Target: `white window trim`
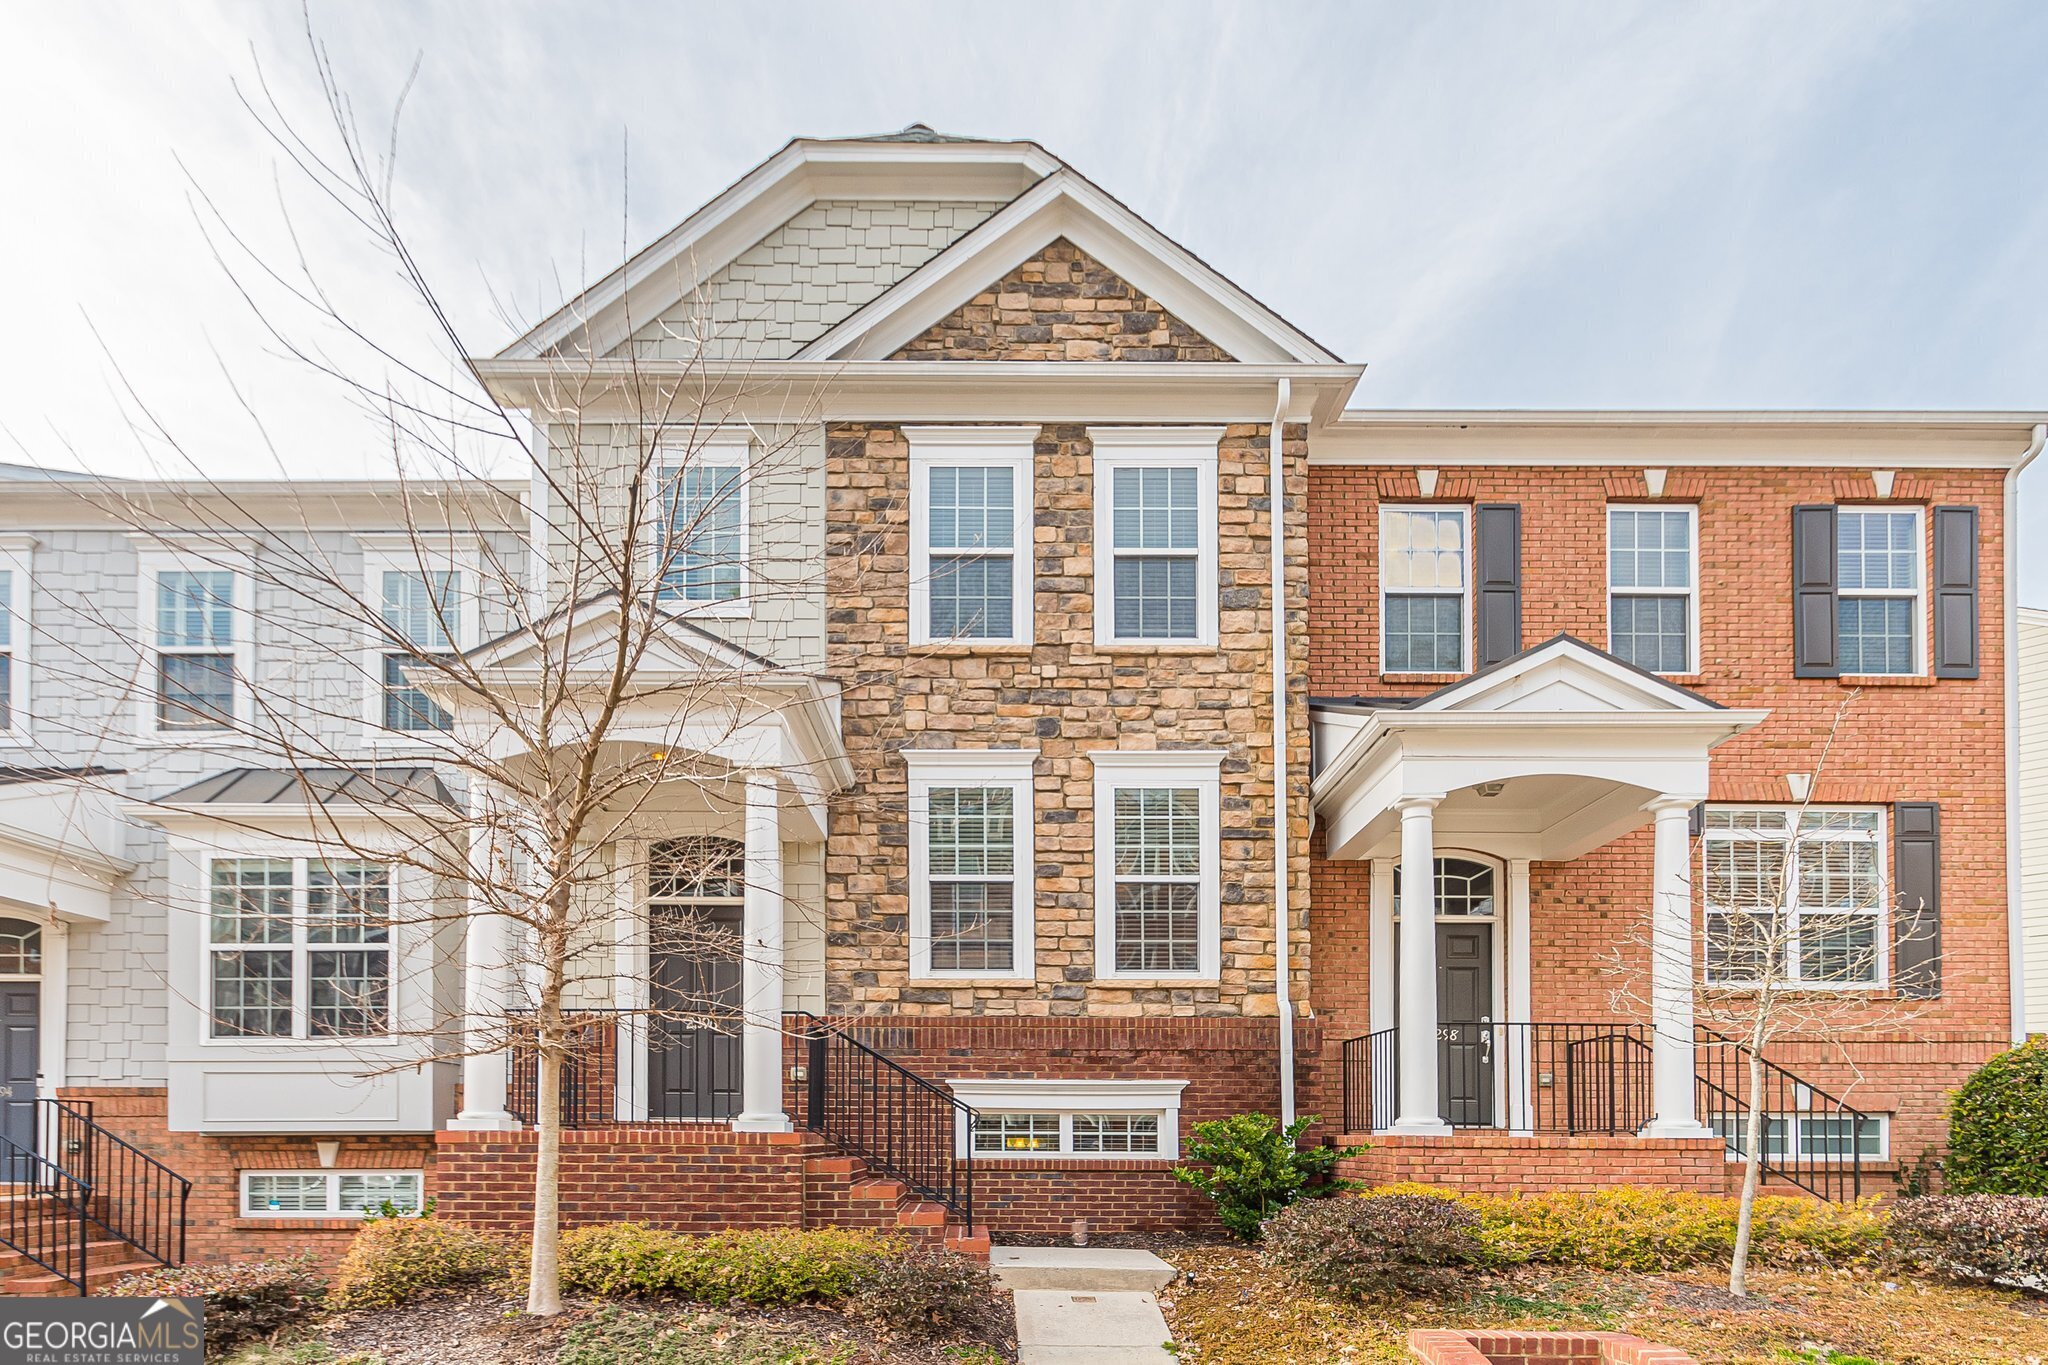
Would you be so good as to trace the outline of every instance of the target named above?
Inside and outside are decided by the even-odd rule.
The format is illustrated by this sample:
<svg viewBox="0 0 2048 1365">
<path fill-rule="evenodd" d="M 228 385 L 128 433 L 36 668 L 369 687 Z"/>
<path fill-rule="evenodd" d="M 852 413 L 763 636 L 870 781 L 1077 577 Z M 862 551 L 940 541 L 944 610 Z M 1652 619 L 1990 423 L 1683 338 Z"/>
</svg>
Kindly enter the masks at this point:
<svg viewBox="0 0 2048 1365">
<path fill-rule="evenodd" d="M 966 1114 L 955 1114 L 956 1153 L 979 1160 L 1055 1160 L 1079 1162 L 1177 1160 L 1180 1153 L 1178 1139 L 1182 1093 L 1188 1082 L 1184 1080 L 950 1079 L 946 1083 L 958 1099 L 979 1113 L 1023 1112 L 1060 1115 L 1060 1152 L 973 1153 L 972 1132 Z M 1073 1116 L 1099 1113 L 1157 1114 L 1159 1118 L 1159 1149 L 1156 1153 L 1073 1152 Z"/>
<path fill-rule="evenodd" d="M 1872 674 L 1843 669 L 1842 675 L 1886 678 L 1927 676 L 1929 664 L 1929 612 L 1928 603 L 1929 553 L 1926 511 L 1917 505 L 1844 503 L 1837 505 L 1836 575 L 1839 584 L 1840 529 L 1838 520 L 1842 514 L 1881 513 L 1910 515 L 1913 521 L 1915 587 L 1911 589 L 1837 589 L 1837 600 L 1908 599 L 1912 604 L 1912 667 L 1905 672 Z M 1839 606 L 1836 625 L 1839 632 Z"/>
<path fill-rule="evenodd" d="M 1218 538 L 1219 534 L 1218 449 L 1225 427 L 1090 427 L 1088 433 L 1093 451 L 1094 617 L 1096 643 L 1100 646 L 1159 649 L 1216 647 L 1218 639 Z M 1198 519 L 1197 580 L 1197 633 L 1192 639 L 1122 637 L 1115 634 L 1114 573 L 1115 552 L 1112 545 L 1113 474 L 1118 468 L 1194 466 L 1202 508 Z"/>
<path fill-rule="evenodd" d="M 969 426 L 907 427 L 903 429 L 910 446 L 911 500 L 911 556 L 909 570 L 910 631 L 912 644 L 952 644 L 974 647 L 1026 646 L 1034 642 L 1035 552 L 1033 537 L 1035 502 L 1034 462 L 1038 427 Z M 930 474 L 933 467 L 1009 468 L 1013 473 L 1012 570 L 1012 632 L 1007 636 L 935 636 L 930 629 L 930 550 L 929 539 Z"/>
<path fill-rule="evenodd" d="M 1387 518 L 1392 513 L 1455 513 L 1462 519 L 1464 548 L 1463 581 L 1460 591 L 1460 656 L 1458 668 L 1448 671 L 1458 674 L 1471 673 L 1474 653 L 1473 593 L 1475 547 L 1473 543 L 1473 507 L 1466 503 L 1387 503 L 1380 505 L 1377 546 L 1385 546 Z M 1378 648 L 1381 675 L 1385 677 L 1442 677 L 1446 670 L 1396 670 L 1388 667 L 1387 640 L 1387 601 L 1390 596 L 1445 595 L 1413 589 L 1390 591 L 1386 584 L 1384 568 L 1385 558 L 1381 553 L 1378 589 L 1379 634 Z"/>
<path fill-rule="evenodd" d="M 994 983 L 1029 983 L 1035 981 L 1035 814 L 1033 796 L 1033 769 L 1039 752 L 1035 749 L 988 749 L 980 750 L 903 750 L 909 773 L 910 976 L 912 983 L 979 981 Z M 930 791 L 936 787 L 1007 787 L 1012 791 L 1016 814 L 1013 824 L 1013 966 L 1010 972 L 935 970 L 931 967 L 931 909 L 928 836 Z"/>
<path fill-rule="evenodd" d="M 752 562 L 754 535 L 755 471 L 751 431 L 741 428 L 720 428 L 689 433 L 673 432 L 659 438 L 652 457 L 657 489 L 649 504 L 645 563 L 652 593 L 662 609 L 673 614 L 702 618 L 748 618 L 754 614 L 755 575 Z M 688 468 L 738 466 L 739 590 L 731 600 L 698 602 L 662 591 L 660 572 L 664 558 L 663 541 L 666 515 L 666 492 L 671 476 Z"/>
<path fill-rule="evenodd" d="M 142 744 L 210 748 L 254 743 L 256 661 L 253 558 L 246 552 L 215 549 L 182 549 L 160 543 L 139 550 L 136 636 L 143 675 L 138 679 L 139 709 L 137 733 Z M 225 730 L 163 730 L 156 724 L 161 651 L 158 645 L 158 596 L 161 576 L 170 572 L 229 572 L 234 576 L 230 612 L 234 638 L 230 652 L 235 672 L 235 725 Z"/>
<path fill-rule="evenodd" d="M 364 605 L 373 614 L 382 615 L 383 574 L 387 571 L 418 575 L 424 566 L 428 573 L 450 572 L 458 576 L 456 596 L 459 607 L 457 638 L 451 643 L 458 652 L 470 650 L 481 640 L 482 580 L 482 549 L 473 543 L 423 547 L 407 535 L 357 535 L 363 558 Z M 443 731 L 404 732 L 388 730 L 383 723 L 384 682 L 383 658 L 390 650 L 388 640 L 366 621 L 361 667 L 368 686 L 363 718 L 367 740 L 380 747 L 433 748 L 445 742 Z"/>
<path fill-rule="evenodd" d="M 1657 671 L 1661 677 L 1689 676 L 1699 672 L 1703 655 L 1700 633 L 1701 608 L 1699 519 L 1697 506 L 1693 504 L 1610 502 L 1607 506 L 1605 544 L 1606 548 L 1608 653 L 1614 653 L 1613 603 L 1616 596 L 1647 597 L 1667 597 L 1684 596 L 1687 600 L 1687 642 L 1685 667 L 1672 672 Z M 1658 588 L 1617 588 L 1613 578 L 1613 514 L 1617 511 L 1683 512 L 1688 520 L 1689 565 L 1688 574 L 1690 586 L 1684 589 Z"/>
<path fill-rule="evenodd" d="M 1795 917 L 1787 975 L 1777 983 L 1781 987 L 1810 992 L 1881 992 L 1889 989 L 1892 952 L 1892 881 L 1889 861 L 1891 832 L 1890 812 L 1882 806 L 1843 804 L 1797 806 L 1714 802 L 1707 809 L 1721 811 L 1769 811 L 1786 814 L 1789 842 L 1784 874 L 1785 900 L 1780 909 Z M 1808 981 L 1799 976 L 1799 931 L 1803 928 L 1802 911 L 1797 905 L 1798 873 L 1797 858 L 1799 839 L 1795 828 L 1800 815 L 1834 812 L 1878 815 L 1878 826 L 1874 837 L 1880 890 L 1877 905 L 1870 913 L 1875 923 L 1875 977 L 1866 981 Z M 1711 931 L 1709 916 L 1713 907 L 1704 898 L 1709 884 L 1705 865 L 1707 845 L 1718 833 L 1740 833 L 1705 829 L 1700 837 L 1700 875 L 1703 941 Z M 1712 989 L 1738 991 L 1764 984 L 1752 979 L 1707 979 L 1703 952 L 1702 981 Z"/>
<path fill-rule="evenodd" d="M 1094 769 L 1095 874 L 1095 973 L 1098 981 L 1129 983 L 1147 981 L 1212 984 L 1220 981 L 1220 767 L 1226 752 L 1219 750 L 1150 751 L 1103 750 L 1088 754 Z M 1190 973 L 1120 972 L 1115 969 L 1115 861 L 1114 798 L 1118 789 L 1168 787 L 1195 789 L 1200 795 L 1201 846 L 1203 858 L 1198 891 L 1199 967 Z"/>
<path fill-rule="evenodd" d="M 215 851 L 200 857 L 200 970 L 199 1041 L 204 1047 L 229 1049 L 306 1048 L 348 1049 L 398 1041 L 401 931 L 404 909 L 401 904 L 402 870 L 396 862 L 384 864 L 388 870 L 389 919 L 385 943 L 359 946 L 386 951 L 386 1029 L 379 1033 L 331 1037 L 311 1032 L 310 952 L 316 948 L 308 942 L 310 865 L 324 861 L 320 855 L 277 851 L 267 852 Z M 245 951 L 289 951 L 292 968 L 292 1035 L 219 1036 L 214 1033 L 212 964 L 217 952 Z M 212 898 L 215 862 L 292 861 L 292 938 L 289 945 L 243 944 L 216 944 L 212 937 Z M 344 861 L 377 863 L 375 856 L 351 857 Z M 343 951 L 359 945 L 318 945 Z"/>
<path fill-rule="evenodd" d="M 379 1168 L 334 1168 L 300 1169 L 255 1169 L 241 1171 L 238 1181 L 238 1218 L 289 1219 L 354 1219 L 368 1216 L 341 1209 L 340 1203 L 340 1181 L 349 1176 L 411 1177 L 419 1183 L 415 1212 L 426 1202 L 424 1171 L 414 1168 L 395 1169 Z M 250 1179 L 269 1177 L 322 1177 L 326 1184 L 326 1207 L 324 1211 L 288 1210 L 272 1210 L 251 1205 Z"/>
<path fill-rule="evenodd" d="M 1799 1129 L 1807 1119 L 1837 1119 L 1845 1116 L 1835 1114 L 1766 1113 L 1766 1122 L 1781 1121 L 1786 1123 L 1787 1146 L 1782 1157 L 1766 1159 L 1825 1164 L 1848 1163 L 1852 1158 L 1846 1155 L 1808 1155 L 1799 1150 Z M 1864 1119 L 1875 1124 L 1878 1140 L 1877 1154 L 1862 1156 L 1862 1161 L 1883 1163 L 1890 1161 L 1890 1114 L 1864 1114 Z M 1725 1158 L 1733 1164 L 1745 1159 L 1733 1146 L 1724 1143 Z M 1739 1115 L 1741 1123 L 1747 1124 L 1747 1114 Z"/>
<path fill-rule="evenodd" d="M 9 723 L 0 730 L 0 747 L 27 745 L 31 742 L 32 715 L 29 708 L 32 672 L 34 595 L 33 552 L 38 541 L 28 535 L 0 535 L 0 570 L 8 571 L 10 588 L 4 607 L 10 620 L 9 643 L 1 651 L 10 659 L 8 692 L 4 699 Z"/>
</svg>

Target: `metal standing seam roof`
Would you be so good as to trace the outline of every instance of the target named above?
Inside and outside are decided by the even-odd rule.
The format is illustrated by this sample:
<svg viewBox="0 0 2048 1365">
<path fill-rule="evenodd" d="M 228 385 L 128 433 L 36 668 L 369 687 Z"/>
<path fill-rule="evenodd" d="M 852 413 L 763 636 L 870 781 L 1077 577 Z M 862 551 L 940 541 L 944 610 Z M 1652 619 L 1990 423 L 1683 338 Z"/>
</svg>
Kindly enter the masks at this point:
<svg viewBox="0 0 2048 1365">
<path fill-rule="evenodd" d="M 98 765 L 76 766 L 14 766 L 0 765 L 0 786 L 35 782 L 75 780 L 122 774 L 123 769 Z"/>
<path fill-rule="evenodd" d="M 161 803 L 192 806 L 224 804 L 254 805 L 271 804 L 284 805 L 303 804 L 310 798 L 322 804 L 337 801 L 371 804 L 389 803 L 404 798 L 419 798 L 441 803 L 452 802 L 452 795 L 430 766 L 365 768 L 313 767 L 298 769 L 239 768 L 212 775 L 160 798 Z"/>
</svg>

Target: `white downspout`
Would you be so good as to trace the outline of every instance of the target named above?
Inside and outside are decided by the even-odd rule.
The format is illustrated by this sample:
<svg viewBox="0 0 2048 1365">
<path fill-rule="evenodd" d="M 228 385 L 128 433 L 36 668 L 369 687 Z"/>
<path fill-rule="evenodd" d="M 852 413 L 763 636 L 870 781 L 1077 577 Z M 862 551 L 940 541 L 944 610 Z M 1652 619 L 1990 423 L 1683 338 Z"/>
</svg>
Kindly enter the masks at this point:
<svg viewBox="0 0 2048 1365">
<path fill-rule="evenodd" d="M 1284 487 L 1284 427 L 1291 398 L 1291 381 L 1285 378 L 1278 380 L 1275 411 L 1269 431 L 1269 524 L 1271 544 L 1271 627 L 1273 776 L 1275 792 L 1274 833 L 1274 909 L 1276 1001 L 1279 1029 L 1280 1124 L 1284 1127 L 1296 1118 L 1295 1089 L 1294 1022 L 1290 991 L 1289 847 L 1291 839 L 1291 802 L 1289 796 L 1287 691 L 1288 677 L 1285 550 L 1287 535 Z"/>
<path fill-rule="evenodd" d="M 2011 1034 L 2015 1046 L 2024 1042 L 2028 1033 L 2025 994 L 2025 909 L 2023 898 L 2019 768 L 2017 549 L 2018 477 L 2048 444 L 2048 424 L 2036 424 L 2024 455 L 2005 475 L 2001 530 L 2003 545 L 2002 593 L 2004 626 L 2004 681 L 2006 760 L 2006 843 Z"/>
</svg>

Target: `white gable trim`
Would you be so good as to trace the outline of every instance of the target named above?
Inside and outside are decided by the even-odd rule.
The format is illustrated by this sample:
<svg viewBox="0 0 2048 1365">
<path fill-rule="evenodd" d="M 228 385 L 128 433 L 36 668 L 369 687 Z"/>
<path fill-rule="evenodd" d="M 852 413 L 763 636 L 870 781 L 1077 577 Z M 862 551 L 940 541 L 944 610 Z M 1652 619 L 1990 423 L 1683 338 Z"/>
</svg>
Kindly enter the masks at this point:
<svg viewBox="0 0 2048 1365">
<path fill-rule="evenodd" d="M 773 230 L 820 198 L 977 198 L 1008 200 L 1061 164 L 1033 143 L 875 143 L 794 140 L 672 229 L 498 353 L 498 359 L 536 359 L 582 333 L 592 355 L 604 355 L 629 338 L 633 327 L 659 316 Z"/>
<path fill-rule="evenodd" d="M 1700 695 L 1648 672 L 1639 670 L 1577 640 L 1560 636 L 1533 648 L 1494 668 L 1439 690 L 1407 709 L 1409 714 L 1537 713 L 1574 712 L 1713 712 L 1720 709 Z"/>
<path fill-rule="evenodd" d="M 1339 359 L 1073 170 L 1063 167 L 1038 183 L 901 282 L 798 352 L 797 360 L 880 360 L 888 357 L 1061 236 L 1067 238 L 1240 361 L 1254 363 L 1335 363 Z"/>
</svg>

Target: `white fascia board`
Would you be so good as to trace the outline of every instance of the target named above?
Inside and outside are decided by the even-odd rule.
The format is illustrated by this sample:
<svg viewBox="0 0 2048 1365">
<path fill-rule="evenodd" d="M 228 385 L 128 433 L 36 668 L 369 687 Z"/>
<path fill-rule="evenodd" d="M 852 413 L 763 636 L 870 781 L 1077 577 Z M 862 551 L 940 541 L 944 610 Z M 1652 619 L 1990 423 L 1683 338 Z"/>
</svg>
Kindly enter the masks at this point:
<svg viewBox="0 0 2048 1365">
<path fill-rule="evenodd" d="M 819 198 L 914 198 L 963 196 L 1007 200 L 1060 165 L 1046 151 L 1030 143 L 917 144 L 825 143 L 794 140 L 497 354 L 498 359 L 537 358 L 581 332 L 593 354 L 604 354 L 628 338 L 631 326 L 654 317 Z"/>
<path fill-rule="evenodd" d="M 1059 238 L 1065 237 L 1240 361 L 1271 363 L 1337 363 L 1337 358 L 1073 170 L 1064 168 L 1041 181 L 918 270 L 798 352 L 797 359 L 882 360 Z"/>
<path fill-rule="evenodd" d="M 1006 1110 L 1029 1110 L 1039 1105 L 1060 1109 L 1102 1108 L 1111 1112 L 1178 1108 L 1187 1080 L 1140 1079 L 1136 1080 L 1089 1079 L 950 1078 L 944 1082 L 958 1098 L 977 1109 Z"/>
</svg>

